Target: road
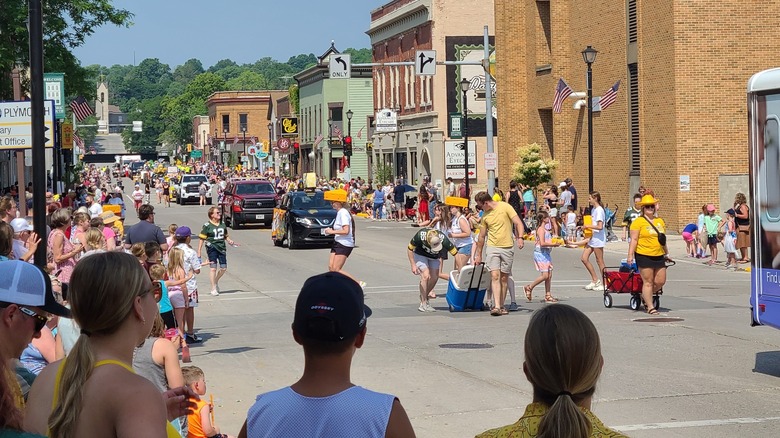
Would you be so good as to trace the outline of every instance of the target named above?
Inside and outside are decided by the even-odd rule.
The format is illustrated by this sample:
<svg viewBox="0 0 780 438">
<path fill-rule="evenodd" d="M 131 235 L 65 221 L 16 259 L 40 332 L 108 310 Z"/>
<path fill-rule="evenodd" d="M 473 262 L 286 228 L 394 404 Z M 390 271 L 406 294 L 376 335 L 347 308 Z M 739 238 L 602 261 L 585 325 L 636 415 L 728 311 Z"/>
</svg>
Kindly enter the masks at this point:
<svg viewBox="0 0 780 438">
<path fill-rule="evenodd" d="M 616 295 L 614 308 L 604 308 L 601 295 L 582 288 L 589 280 L 579 260 L 579 249 L 555 249 L 553 258 L 556 268 L 552 291 L 563 302 L 581 309 L 592 319 L 600 333 L 605 364 L 593 405 L 594 412 L 608 425 L 636 437 L 696 437 L 773 436 L 780 423 L 780 333 L 768 328 L 749 328 L 749 274 L 710 267 L 683 257 L 684 247 L 679 237 L 670 236 L 670 244 L 680 263 L 669 269 L 669 280 L 660 304 L 665 317 L 680 318 L 672 322 L 641 322 L 647 316 L 628 309 L 628 295 Z M 531 312 L 542 307 L 543 288 L 537 289 L 533 304 L 519 298 L 521 310 L 502 317 L 491 317 L 486 313 L 448 313 L 443 297 L 432 302 L 439 311 L 431 315 L 418 312 L 416 277 L 410 273 L 405 247 L 414 231 L 408 224 L 357 220 L 357 247 L 345 266 L 348 271 L 366 282 L 367 303 L 373 310 L 364 347 L 355 354 L 352 381 L 370 389 L 397 394 L 408 413 L 419 437 L 465 437 L 518 420 L 531 398 L 531 389 L 522 372 L 522 340 Z M 229 270 L 222 282 L 222 295 L 210 297 L 207 268 L 198 277 L 201 301 L 196 313 L 196 326 L 205 342 L 192 348 L 193 364 L 203 368 L 216 405 L 215 415 L 224 432 L 236 434 L 257 394 L 289 385 L 299 377 L 304 362 L 301 348 L 293 341 L 290 327 L 296 295 L 305 278 L 327 269 L 328 249 L 289 250 L 272 246 L 269 228 L 255 227 L 230 232 L 241 247 L 228 249 Z M 164 230 L 170 222 L 191 227 L 196 234 L 206 219 L 206 207 L 184 206 L 161 207 L 154 201 L 157 222 Z M 522 296 L 522 285 L 535 278 L 529 245 L 516 258 L 513 275 Z M 625 255 L 626 243 L 612 243 L 606 249 L 607 265 L 616 265 Z M 436 290 L 442 295 L 447 285 L 441 280 Z M 128 224 L 137 221 L 128 215 Z"/>
</svg>

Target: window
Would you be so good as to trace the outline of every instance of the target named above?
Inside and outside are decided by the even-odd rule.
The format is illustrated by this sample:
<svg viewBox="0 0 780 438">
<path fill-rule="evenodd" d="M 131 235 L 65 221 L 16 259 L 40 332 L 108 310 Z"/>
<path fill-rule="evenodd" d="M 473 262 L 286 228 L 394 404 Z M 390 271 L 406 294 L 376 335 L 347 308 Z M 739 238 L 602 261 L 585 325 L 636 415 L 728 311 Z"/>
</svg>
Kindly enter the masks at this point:
<svg viewBox="0 0 780 438">
<path fill-rule="evenodd" d="M 551 64 L 551 25 L 550 0 L 536 0 L 537 15 L 535 29 L 536 59 L 536 66 L 542 66 Z"/>
<path fill-rule="evenodd" d="M 630 133 L 630 176 L 639 176 L 641 168 L 640 151 L 640 137 L 639 110 L 638 71 L 637 64 L 628 64 L 629 74 L 629 111 Z"/>
<path fill-rule="evenodd" d="M 637 43 L 637 5 L 636 0 L 628 0 L 627 5 L 627 11 L 628 43 Z"/>
<path fill-rule="evenodd" d="M 241 132 L 245 132 L 248 130 L 248 126 L 247 122 L 248 116 L 247 114 L 239 114 L 239 131 Z"/>
<path fill-rule="evenodd" d="M 223 133 L 231 131 L 230 130 L 230 116 L 227 114 L 223 114 L 222 117 L 222 131 Z"/>
<path fill-rule="evenodd" d="M 105 102 L 105 93 L 103 92 L 102 91 L 100 97 L 100 101 L 101 103 Z"/>
<path fill-rule="evenodd" d="M 342 122 L 343 120 L 343 107 L 334 107 L 330 109 L 331 113 L 331 118 L 333 122 Z"/>
</svg>

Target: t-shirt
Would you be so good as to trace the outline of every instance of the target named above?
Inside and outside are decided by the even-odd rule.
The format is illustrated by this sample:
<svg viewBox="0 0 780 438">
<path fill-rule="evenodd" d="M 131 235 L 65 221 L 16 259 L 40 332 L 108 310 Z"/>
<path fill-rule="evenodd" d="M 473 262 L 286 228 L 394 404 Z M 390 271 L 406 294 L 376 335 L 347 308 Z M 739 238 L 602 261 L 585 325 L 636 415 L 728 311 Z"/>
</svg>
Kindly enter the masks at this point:
<svg viewBox="0 0 780 438">
<path fill-rule="evenodd" d="M 532 403 L 527 406 L 523 415 L 516 423 L 498 428 L 489 430 L 478 435 L 476 438 L 532 438 L 537 436 L 539 427 L 542 419 L 549 409 L 547 406 L 541 403 Z M 607 427 L 589 410 L 585 408 L 579 408 L 589 420 L 591 424 L 590 438 L 627 438 L 626 436 Z"/>
<path fill-rule="evenodd" d="M 577 210 L 577 205 L 578 207 L 577 200 L 577 192 L 575 187 L 570 185 L 568 188 L 570 193 L 572 197 L 571 204 L 574 208 L 576 212 Z"/>
<path fill-rule="evenodd" d="M 573 212 L 568 212 L 566 215 L 566 223 L 567 227 L 572 227 L 576 226 L 577 215 Z"/>
<path fill-rule="evenodd" d="M 192 271 L 199 270 L 201 266 L 200 258 L 195 250 L 185 243 L 182 243 L 175 246 L 184 252 L 184 269 L 187 276 Z M 197 290 L 197 280 L 194 275 L 186 284 L 188 292 L 192 293 Z"/>
<path fill-rule="evenodd" d="M 132 199 L 137 200 L 135 201 L 140 201 L 143 199 L 144 195 L 144 193 L 139 189 L 137 189 L 133 191 L 131 195 Z"/>
<path fill-rule="evenodd" d="M 500 248 L 510 248 L 514 247 L 513 219 L 517 214 L 514 209 L 506 202 L 501 201 L 495 203 L 495 207 L 489 211 L 484 212 L 481 223 L 485 225 L 487 232 L 487 245 Z"/>
<path fill-rule="evenodd" d="M 683 230 L 683 233 L 692 233 L 698 230 L 698 228 L 696 224 L 691 223 L 687 225 L 686 225 Z"/>
<path fill-rule="evenodd" d="M 627 209 L 625 213 L 623 218 L 623 222 L 624 226 L 629 227 L 634 219 L 635 219 L 641 215 L 641 210 L 638 210 L 632 207 Z"/>
<path fill-rule="evenodd" d="M 717 235 L 718 224 L 721 222 L 722 218 L 718 215 L 704 215 L 704 223 L 706 230 L 708 236 L 713 236 Z"/>
<path fill-rule="evenodd" d="M 639 230 L 639 235 L 637 241 L 636 254 L 648 256 L 662 256 L 666 253 L 663 248 L 659 243 L 657 234 L 646 218 L 642 217 L 633 221 L 630 228 L 631 231 Z M 665 222 L 660 218 L 654 218 L 653 223 L 660 233 L 665 233 Z"/>
<path fill-rule="evenodd" d="M 454 244 L 450 241 L 448 237 L 439 231 L 429 228 L 422 228 L 413 236 L 408 246 L 408 249 L 419 255 L 433 259 L 439 259 L 441 252 L 439 251 L 433 251 L 428 242 L 428 233 L 437 233 L 442 240 L 442 248 L 454 256 L 457 254 L 457 249 Z"/>
<path fill-rule="evenodd" d="M 349 233 L 345 235 L 335 235 L 335 241 L 347 247 L 355 247 L 354 234 L 354 229 L 352 229 L 352 218 L 348 210 L 341 208 L 338 212 L 332 228 L 335 230 L 342 230 L 346 226 L 350 227 Z"/>
<path fill-rule="evenodd" d="M 141 221 L 127 229 L 125 236 L 125 243 L 130 244 L 152 242 L 156 242 L 162 245 L 166 243 L 166 240 L 162 230 L 156 225 L 145 220 L 141 220 Z"/>
<path fill-rule="evenodd" d="M 384 191 L 378 189 L 374 191 L 373 199 L 373 203 L 376 204 L 384 204 Z"/>
<path fill-rule="evenodd" d="M 533 190 L 530 189 L 526 190 L 522 193 L 523 202 L 527 202 L 532 203 L 534 200 L 534 195 Z"/>
<path fill-rule="evenodd" d="M 604 248 L 606 241 L 606 230 L 605 211 L 603 207 L 599 206 L 593 207 L 591 212 L 592 220 L 592 225 L 596 226 L 600 220 L 602 223 L 602 229 L 600 230 L 592 229 L 592 235 L 588 243 L 591 248 Z"/>
<path fill-rule="evenodd" d="M 94 218 L 99 216 L 99 215 L 103 213 L 103 210 L 102 205 L 97 202 L 93 202 L 88 209 L 90 216 L 90 218 Z"/>
<path fill-rule="evenodd" d="M 195 401 L 196 406 L 193 412 L 187 415 L 188 425 L 188 431 L 187 438 L 207 438 L 203 430 L 203 426 L 201 420 L 201 411 L 204 409 L 209 409 L 208 402 L 202 398 Z"/>
<path fill-rule="evenodd" d="M 405 192 L 403 187 L 399 184 L 399 185 L 395 186 L 393 190 L 393 199 L 395 203 L 404 203 L 404 198 Z"/>
<path fill-rule="evenodd" d="M 568 207 L 572 202 L 572 195 L 570 191 L 566 190 L 565 190 L 560 194 L 559 198 L 562 205 L 562 210 L 566 210 Z"/>
<path fill-rule="evenodd" d="M 216 225 L 215 225 L 209 221 L 204 224 L 198 238 L 205 240 L 205 245 L 209 248 L 213 248 L 221 253 L 226 253 L 225 241 L 228 236 L 228 231 L 226 225 L 222 222 Z"/>
</svg>

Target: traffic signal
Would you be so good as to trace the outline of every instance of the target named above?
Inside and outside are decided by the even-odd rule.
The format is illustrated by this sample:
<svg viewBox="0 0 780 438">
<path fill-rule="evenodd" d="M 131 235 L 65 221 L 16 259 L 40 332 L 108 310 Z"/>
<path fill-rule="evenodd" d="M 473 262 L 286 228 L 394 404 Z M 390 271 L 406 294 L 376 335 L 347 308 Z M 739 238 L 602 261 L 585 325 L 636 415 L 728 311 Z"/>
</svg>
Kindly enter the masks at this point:
<svg viewBox="0 0 780 438">
<path fill-rule="evenodd" d="M 344 156 L 348 157 L 352 156 L 352 140 L 351 136 L 345 136 L 343 140 L 344 152 L 343 150 Z"/>
<path fill-rule="evenodd" d="M 290 158 L 290 162 L 294 164 L 298 162 L 299 160 L 300 147 L 299 143 L 295 142 L 294 144 L 293 142 L 293 150 L 289 158 Z"/>
</svg>

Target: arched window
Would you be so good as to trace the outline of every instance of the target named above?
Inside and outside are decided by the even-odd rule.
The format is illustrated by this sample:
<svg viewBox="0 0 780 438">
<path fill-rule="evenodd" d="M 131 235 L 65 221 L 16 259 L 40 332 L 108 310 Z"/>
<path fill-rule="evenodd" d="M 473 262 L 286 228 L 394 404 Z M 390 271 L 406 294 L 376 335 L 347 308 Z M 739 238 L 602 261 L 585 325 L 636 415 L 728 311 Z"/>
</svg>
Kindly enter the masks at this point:
<svg viewBox="0 0 780 438">
<path fill-rule="evenodd" d="M 105 102 L 105 94 L 106 93 L 102 92 L 101 91 L 100 98 L 101 103 Z"/>
</svg>

